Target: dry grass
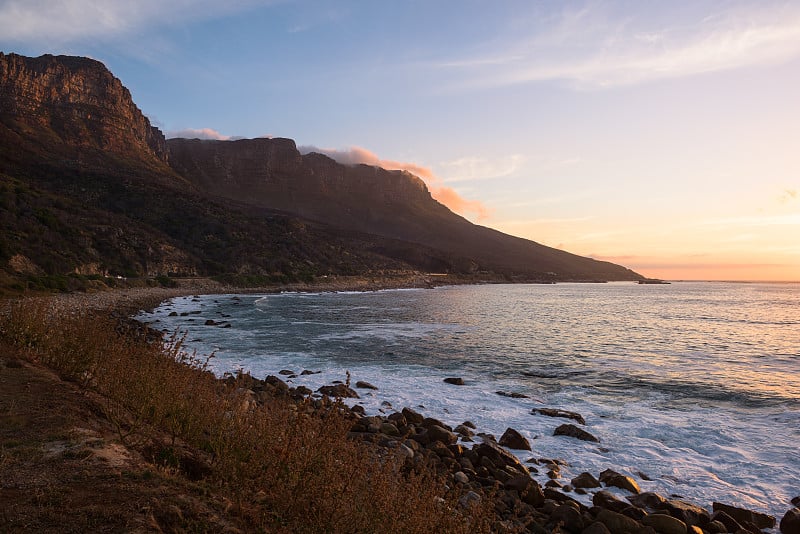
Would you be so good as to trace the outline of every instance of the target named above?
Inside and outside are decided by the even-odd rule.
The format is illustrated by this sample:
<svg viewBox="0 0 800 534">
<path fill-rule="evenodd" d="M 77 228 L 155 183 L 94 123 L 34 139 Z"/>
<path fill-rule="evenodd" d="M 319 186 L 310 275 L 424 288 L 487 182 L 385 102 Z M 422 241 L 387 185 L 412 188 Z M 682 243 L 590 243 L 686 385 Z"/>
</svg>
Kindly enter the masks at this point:
<svg viewBox="0 0 800 534">
<path fill-rule="evenodd" d="M 462 510 L 456 503 L 458 497 L 430 470 L 407 470 L 399 457 L 345 437 L 351 424 L 342 406 L 335 404 L 324 410 L 313 409 L 310 403 L 296 403 L 278 398 L 257 404 L 246 386 L 249 377 L 245 376 L 223 383 L 206 370 L 207 360 L 184 352 L 181 339 L 173 336 L 163 348 L 117 331 L 117 324 L 107 316 L 84 313 L 72 315 L 58 314 L 47 301 L 21 301 L 0 320 L 0 338 L 17 348 L 21 356 L 45 364 L 70 380 L 104 396 L 104 415 L 114 424 L 123 442 L 149 455 L 162 468 L 200 481 L 218 498 L 230 501 L 229 511 L 252 530 L 298 532 L 488 532 L 491 515 L 485 506 Z"/>
</svg>

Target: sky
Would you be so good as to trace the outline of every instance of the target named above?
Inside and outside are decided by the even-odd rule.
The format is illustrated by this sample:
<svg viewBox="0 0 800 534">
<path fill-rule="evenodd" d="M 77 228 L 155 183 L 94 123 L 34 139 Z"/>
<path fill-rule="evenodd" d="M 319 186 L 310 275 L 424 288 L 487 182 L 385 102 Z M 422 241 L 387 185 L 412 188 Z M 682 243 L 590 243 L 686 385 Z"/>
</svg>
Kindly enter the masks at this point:
<svg viewBox="0 0 800 534">
<path fill-rule="evenodd" d="M 293 138 L 304 151 L 321 151 L 345 163 L 361 162 L 411 170 L 426 181 L 434 197 L 474 222 L 574 253 L 620 263 L 650 277 L 669 279 L 738 280 L 800 280 L 800 3 L 796 1 L 471 1 L 169 0 L 0 0 L 0 50 L 34 56 L 46 53 L 90 56 L 103 62 L 129 88 L 138 107 L 168 136 L 221 138 L 273 136 Z"/>
</svg>

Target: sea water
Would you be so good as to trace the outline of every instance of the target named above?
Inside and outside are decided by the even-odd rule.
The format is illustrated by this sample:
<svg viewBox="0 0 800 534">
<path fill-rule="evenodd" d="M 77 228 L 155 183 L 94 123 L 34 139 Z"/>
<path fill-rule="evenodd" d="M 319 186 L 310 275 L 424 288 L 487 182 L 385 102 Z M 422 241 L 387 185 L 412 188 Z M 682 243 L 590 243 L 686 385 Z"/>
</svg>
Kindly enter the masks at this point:
<svg viewBox="0 0 800 534">
<path fill-rule="evenodd" d="M 407 406 L 454 426 L 466 420 L 499 437 L 507 427 L 514 427 L 531 441 L 533 453 L 515 451 L 523 461 L 532 457 L 563 459 L 562 485 L 585 470 L 596 476 L 607 467 L 635 477 L 644 491 L 679 496 L 707 508 L 715 500 L 782 517 L 800 487 L 800 284 L 675 283 L 670 285 L 607 284 L 485 285 L 353 293 L 290 293 L 266 295 L 217 295 L 177 298 L 138 318 L 168 332 L 187 332 L 187 347 L 201 354 L 215 353 L 210 365 L 218 375 L 242 369 L 260 378 L 288 369 L 299 375 L 287 381 L 315 389 L 336 380 L 368 381 L 379 389 L 359 391 L 362 399 L 347 402 L 363 404 L 368 413 L 389 413 Z M 599 444 L 553 435 L 553 429 L 567 420 L 532 414 L 532 408 L 557 408 L 581 413 L 586 420 L 585 429 L 600 439 Z M 462 377 L 465 386 L 444 384 L 445 377 Z M 508 398 L 496 392 L 521 393 L 529 398 Z M 317 374 L 300 376 L 302 370 L 321 371 Z M 204 325 L 208 319 L 229 327 Z"/>
</svg>

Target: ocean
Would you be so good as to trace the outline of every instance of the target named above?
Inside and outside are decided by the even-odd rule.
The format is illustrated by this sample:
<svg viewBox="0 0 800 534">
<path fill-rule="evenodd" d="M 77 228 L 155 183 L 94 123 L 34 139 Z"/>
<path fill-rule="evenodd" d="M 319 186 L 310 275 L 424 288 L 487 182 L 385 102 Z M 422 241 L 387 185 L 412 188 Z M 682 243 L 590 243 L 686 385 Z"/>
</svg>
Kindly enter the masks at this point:
<svg viewBox="0 0 800 534">
<path fill-rule="evenodd" d="M 782 517 L 800 488 L 800 284 L 682 282 L 669 285 L 640 285 L 635 283 L 453 286 L 430 289 L 329 293 L 288 293 L 265 295 L 212 295 L 177 298 L 138 318 L 168 332 L 186 332 L 186 346 L 202 355 L 215 353 L 210 365 L 217 375 L 244 369 L 260 379 L 287 369 L 298 375 L 289 384 L 316 388 L 336 380 L 368 381 L 378 390 L 358 390 L 362 398 L 348 403 L 361 403 L 368 413 L 390 413 L 406 406 L 455 426 L 468 419 L 498 437 L 510 426 L 531 440 L 534 453 L 515 451 L 523 462 L 531 457 L 564 459 L 560 484 L 587 470 L 596 476 L 609 467 L 635 478 L 643 490 L 678 496 L 707 508 L 715 500 Z M 585 429 L 600 439 L 599 444 L 551 434 L 557 425 L 572 421 L 532 414 L 532 409 L 546 407 L 578 412 L 586 419 Z M 463 387 L 444 383 L 446 377 L 464 378 Z M 523 394 L 528 398 L 510 398 L 496 392 Z M 320 373 L 301 376 L 303 369 Z"/>
</svg>

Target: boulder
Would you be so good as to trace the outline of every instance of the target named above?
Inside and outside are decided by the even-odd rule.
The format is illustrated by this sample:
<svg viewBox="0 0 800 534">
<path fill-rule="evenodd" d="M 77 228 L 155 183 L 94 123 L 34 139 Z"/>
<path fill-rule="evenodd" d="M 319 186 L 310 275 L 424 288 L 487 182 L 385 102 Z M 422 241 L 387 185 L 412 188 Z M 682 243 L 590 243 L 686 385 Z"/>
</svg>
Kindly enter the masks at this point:
<svg viewBox="0 0 800 534">
<path fill-rule="evenodd" d="M 800 496 L 799 496 L 792 498 L 791 503 L 796 507 L 800 507 Z"/>
<path fill-rule="evenodd" d="M 588 432 L 571 424 L 563 424 L 556 428 L 553 435 L 556 436 L 566 436 L 576 438 L 584 441 L 599 442 L 600 440 Z"/>
<path fill-rule="evenodd" d="M 732 517 L 724 511 L 718 511 L 713 514 L 711 518 L 713 522 L 718 522 L 724 525 L 726 531 L 732 533 L 736 533 L 740 531 L 745 531 L 741 524 L 739 523 Z"/>
<path fill-rule="evenodd" d="M 365 381 L 357 381 L 355 385 L 356 388 L 365 389 L 377 390 L 378 388 L 370 383 Z"/>
<path fill-rule="evenodd" d="M 295 375 L 294 371 L 284 369 L 279 371 L 278 374 L 286 376 Z"/>
<path fill-rule="evenodd" d="M 612 534 L 635 534 L 643 527 L 635 520 L 625 515 L 604 508 L 599 511 L 596 519 L 604 524 Z"/>
<path fill-rule="evenodd" d="M 389 422 L 383 422 L 380 426 L 380 433 L 384 434 L 388 436 L 395 436 L 395 437 L 400 435 L 398 428 L 393 424 Z"/>
<path fill-rule="evenodd" d="M 218 323 L 212 319 L 207 319 L 204 324 L 207 326 L 214 326 L 218 325 Z"/>
<path fill-rule="evenodd" d="M 696 525 L 705 528 L 711 520 L 709 512 L 705 509 L 690 503 L 678 499 L 666 501 L 663 505 L 663 509 L 667 511 L 672 516 L 682 520 L 688 525 Z"/>
<path fill-rule="evenodd" d="M 800 534 L 800 509 L 796 508 L 792 508 L 786 512 L 780 523 L 780 530 L 782 534 Z"/>
<path fill-rule="evenodd" d="M 472 437 L 473 433 L 471 429 L 464 425 L 462 424 L 455 427 L 454 432 L 464 437 Z"/>
<path fill-rule="evenodd" d="M 508 427 L 499 440 L 499 444 L 516 450 L 531 450 L 531 446 L 528 440 L 516 430 Z"/>
<path fill-rule="evenodd" d="M 320 387 L 317 391 L 320 393 L 329 397 L 342 398 L 360 398 L 358 394 L 352 389 L 345 385 L 346 384 L 341 384 L 329 385 Z"/>
<path fill-rule="evenodd" d="M 608 529 L 603 523 L 599 521 L 595 521 L 585 528 L 580 534 L 612 534 Z"/>
<path fill-rule="evenodd" d="M 651 514 L 644 517 L 641 521 L 644 525 L 653 527 L 658 534 L 688 534 L 687 526 L 683 521 L 666 514 Z"/>
<path fill-rule="evenodd" d="M 446 383 L 460 386 L 465 385 L 463 378 L 457 377 L 449 377 L 442 380 Z"/>
<path fill-rule="evenodd" d="M 458 441 L 458 437 L 452 432 L 438 425 L 432 425 L 427 428 L 427 434 L 431 442 L 440 442 L 446 445 L 454 444 Z"/>
<path fill-rule="evenodd" d="M 574 420 L 580 424 L 585 425 L 585 420 L 582 415 L 577 413 L 558 409 L 548 408 L 535 408 L 530 412 L 533 414 L 538 414 L 550 417 L 566 418 L 569 419 Z"/>
<path fill-rule="evenodd" d="M 417 425 L 421 424 L 424 420 L 424 416 L 413 410 L 409 408 L 403 408 L 401 412 L 405 417 L 408 423 Z"/>
<path fill-rule="evenodd" d="M 627 498 L 629 502 L 638 507 L 650 510 L 664 510 L 666 503 L 666 499 L 660 495 L 652 492 L 645 492 L 637 495 L 628 496 Z"/>
<path fill-rule="evenodd" d="M 289 386 L 282 380 L 276 376 L 270 375 L 265 378 L 264 382 L 270 385 L 274 388 L 280 392 L 286 392 L 289 390 Z"/>
<path fill-rule="evenodd" d="M 561 530 L 577 534 L 583 531 L 584 527 L 584 523 L 582 515 L 576 508 L 567 504 L 563 504 L 556 507 L 554 511 L 550 514 L 549 523 L 554 524 L 561 524 Z"/>
<path fill-rule="evenodd" d="M 600 482 L 591 474 L 587 472 L 583 472 L 571 480 L 572 486 L 576 488 L 596 488 L 601 486 Z"/>
<path fill-rule="evenodd" d="M 746 523 L 753 523 L 760 529 L 770 529 L 775 527 L 776 521 L 775 517 L 765 514 L 717 502 L 713 502 L 712 506 L 713 512 L 723 511 L 735 519 L 741 524 Z"/>
<path fill-rule="evenodd" d="M 485 441 L 478 445 L 474 446 L 472 450 L 476 456 L 481 459 L 486 458 L 495 466 L 510 466 L 525 474 L 529 474 L 529 470 L 513 455 L 498 445 L 490 441 Z"/>
<path fill-rule="evenodd" d="M 592 500 L 592 504 L 597 507 L 610 510 L 616 512 L 621 512 L 630 506 L 629 504 L 619 499 L 609 491 L 605 490 L 601 490 L 594 494 Z"/>
<path fill-rule="evenodd" d="M 527 474 L 510 477 L 504 484 L 505 490 L 517 490 L 521 500 L 525 503 L 535 507 L 540 507 L 544 503 L 545 497 L 542 489 L 538 483 Z"/>
<path fill-rule="evenodd" d="M 607 486 L 611 486 L 616 487 L 630 491 L 632 493 L 638 494 L 640 491 L 638 484 L 630 477 L 621 474 L 609 469 L 607 469 L 600 474 L 599 480 Z"/>
<path fill-rule="evenodd" d="M 469 491 L 464 495 L 460 497 L 458 502 L 460 507 L 467 509 L 474 505 L 478 505 L 481 501 L 480 495 L 472 491 Z"/>
</svg>

